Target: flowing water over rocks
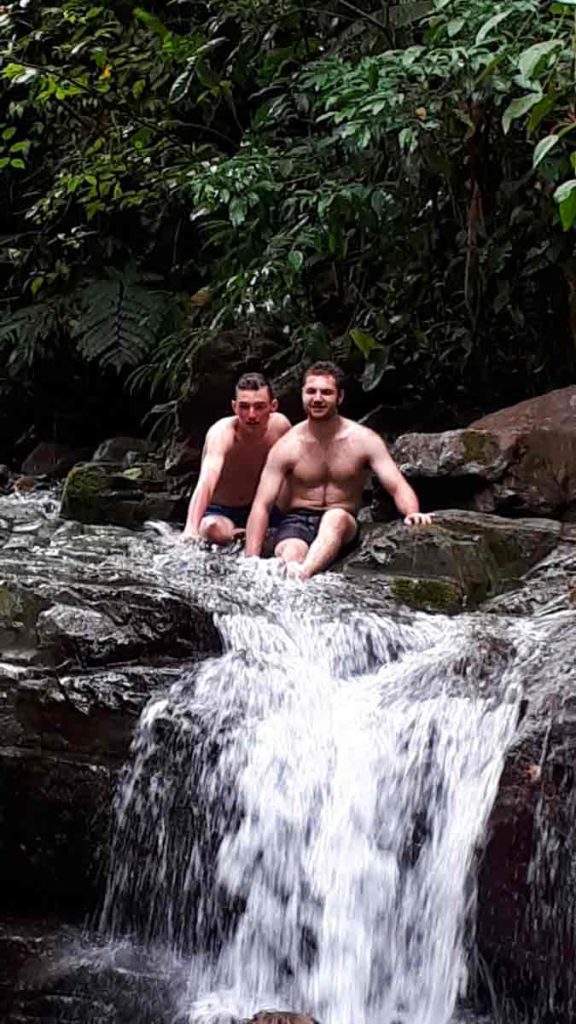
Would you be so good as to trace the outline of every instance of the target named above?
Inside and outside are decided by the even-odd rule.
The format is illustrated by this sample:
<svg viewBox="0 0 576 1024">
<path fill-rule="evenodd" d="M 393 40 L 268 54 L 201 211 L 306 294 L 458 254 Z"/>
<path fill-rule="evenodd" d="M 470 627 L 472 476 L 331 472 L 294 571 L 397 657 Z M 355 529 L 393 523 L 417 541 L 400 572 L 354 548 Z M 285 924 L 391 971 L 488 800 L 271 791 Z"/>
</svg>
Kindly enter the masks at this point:
<svg viewBox="0 0 576 1024">
<path fill-rule="evenodd" d="M 460 1006 L 474 944 L 477 857 L 491 810 L 492 835 L 481 870 L 480 945 L 493 973 L 504 963 L 504 983 L 516 972 L 518 916 L 498 917 L 499 908 L 522 904 L 526 875 L 526 936 L 536 924 L 558 957 L 572 952 L 574 893 L 562 906 L 553 889 L 556 876 L 575 888 L 570 870 L 574 813 L 570 794 L 576 624 L 569 591 L 572 552 L 567 542 L 533 571 L 536 589 L 492 601 L 489 615 L 429 616 L 398 608 L 378 576 L 345 578 L 333 572 L 302 585 L 281 579 L 270 564 L 173 544 L 170 530 L 141 533 L 60 523 L 50 497 L 0 504 L 0 640 L 0 794 L 5 826 L 0 839 L 4 908 L 30 891 L 30 907 L 88 909 L 98 876 L 106 879 L 97 929 L 81 937 L 10 921 L 0 929 L 0 1002 L 13 974 L 32 960 L 6 1021 L 93 1024 L 230 1024 L 272 1007 L 308 1014 L 327 1024 L 479 1024 L 480 1017 Z M 556 969 L 542 969 L 543 1006 L 568 1006 L 569 978 Z M 106 869 L 101 826 L 133 730 L 132 753 L 120 776 Z M 543 951 L 527 938 L 525 979 L 538 977 Z M 519 822 L 527 839 L 518 855 L 509 821 Z M 504 783 L 492 812 L 505 758 Z M 521 617 L 522 601 L 535 616 Z"/>
<path fill-rule="evenodd" d="M 472 619 L 388 616 L 350 610 L 327 578 L 305 587 L 278 580 L 273 573 L 245 565 L 228 574 L 210 598 L 217 603 L 233 593 L 252 606 L 250 616 L 237 608 L 218 614 L 226 652 L 183 679 L 144 711 L 116 804 L 117 823 L 101 927 L 117 936 L 132 932 L 141 941 L 162 944 L 193 958 L 181 1012 L 194 1023 L 247 1018 L 264 1005 L 311 1013 L 326 1024 L 440 1024 L 449 1020 L 466 980 L 465 937 L 474 903 L 473 860 L 496 790 L 506 749 L 516 725 L 519 696 L 516 646 L 528 643 L 521 629 L 497 645 L 496 673 L 486 671 L 486 648 Z"/>
</svg>

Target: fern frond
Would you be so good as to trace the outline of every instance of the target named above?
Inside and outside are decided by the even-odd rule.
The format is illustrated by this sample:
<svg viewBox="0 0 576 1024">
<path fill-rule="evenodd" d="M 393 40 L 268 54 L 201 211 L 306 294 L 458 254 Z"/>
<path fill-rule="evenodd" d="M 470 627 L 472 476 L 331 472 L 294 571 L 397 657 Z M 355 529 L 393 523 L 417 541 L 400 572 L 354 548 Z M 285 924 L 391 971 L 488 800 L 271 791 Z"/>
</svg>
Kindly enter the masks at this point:
<svg viewBox="0 0 576 1024">
<path fill-rule="evenodd" d="M 165 293 L 149 288 L 136 278 L 130 269 L 123 274 L 111 271 L 109 278 L 93 281 L 83 288 L 79 297 L 80 319 L 73 333 L 80 354 L 87 360 L 96 360 L 103 366 L 111 366 L 117 371 L 140 364 L 154 348 L 169 310 L 169 299 Z"/>
<path fill-rule="evenodd" d="M 58 306 L 55 301 L 44 300 L 15 311 L 7 311 L 0 315 L 0 351 L 2 351 L 4 366 L 9 376 L 31 366 L 36 359 L 44 355 L 50 342 L 59 326 Z"/>
</svg>

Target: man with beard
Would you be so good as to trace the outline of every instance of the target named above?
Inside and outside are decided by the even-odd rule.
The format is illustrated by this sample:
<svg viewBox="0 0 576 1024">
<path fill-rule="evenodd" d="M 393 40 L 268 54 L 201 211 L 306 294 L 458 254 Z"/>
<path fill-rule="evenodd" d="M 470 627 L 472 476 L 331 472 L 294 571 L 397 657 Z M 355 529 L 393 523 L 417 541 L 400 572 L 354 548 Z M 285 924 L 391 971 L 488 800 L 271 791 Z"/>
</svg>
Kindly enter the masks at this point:
<svg viewBox="0 0 576 1024">
<path fill-rule="evenodd" d="M 186 541 L 201 538 L 217 544 L 226 544 L 244 533 L 252 501 L 269 451 L 279 438 L 290 429 L 290 421 L 277 411 L 278 404 L 266 379 L 259 373 L 246 373 L 238 380 L 232 405 L 233 416 L 225 417 L 215 422 L 206 435 L 199 478 L 189 504 L 186 525 L 181 538 Z"/>
<path fill-rule="evenodd" d="M 341 416 L 338 411 L 344 395 L 342 370 L 333 363 L 319 362 L 310 367 L 304 375 L 302 397 L 306 420 L 289 430 L 276 444 L 268 456 L 247 524 L 246 539 L 246 556 L 260 556 L 271 510 L 281 487 L 288 484 L 289 498 L 284 516 L 275 537 L 275 555 L 286 564 L 290 575 L 304 580 L 329 566 L 339 554 L 343 554 L 355 544 L 358 532 L 357 513 L 361 503 L 365 472 L 370 468 L 391 496 L 407 525 L 429 525 L 432 516 L 420 512 L 417 496 L 392 459 L 382 438 L 371 430 Z"/>
</svg>

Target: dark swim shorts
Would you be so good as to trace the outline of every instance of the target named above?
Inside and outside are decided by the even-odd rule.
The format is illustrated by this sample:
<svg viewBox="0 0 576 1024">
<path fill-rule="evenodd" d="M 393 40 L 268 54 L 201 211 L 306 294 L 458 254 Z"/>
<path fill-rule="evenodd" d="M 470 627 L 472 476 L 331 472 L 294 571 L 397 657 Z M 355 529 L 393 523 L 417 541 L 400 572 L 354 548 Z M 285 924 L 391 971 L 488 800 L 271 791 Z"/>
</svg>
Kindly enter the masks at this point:
<svg viewBox="0 0 576 1024">
<path fill-rule="evenodd" d="M 227 506 L 214 503 L 208 505 L 203 516 L 224 516 L 231 520 L 236 528 L 241 529 L 245 529 L 252 506 Z M 281 521 L 282 515 L 278 509 L 274 507 L 271 512 L 269 522 L 270 528 L 276 528 Z"/>
<path fill-rule="evenodd" d="M 285 513 L 277 530 L 275 538 L 275 544 L 288 539 L 300 539 L 310 546 L 317 534 L 324 511 L 295 508 Z M 359 542 L 360 529 L 358 527 L 352 540 L 343 545 L 338 554 L 338 558 L 345 556 L 355 549 Z"/>
</svg>

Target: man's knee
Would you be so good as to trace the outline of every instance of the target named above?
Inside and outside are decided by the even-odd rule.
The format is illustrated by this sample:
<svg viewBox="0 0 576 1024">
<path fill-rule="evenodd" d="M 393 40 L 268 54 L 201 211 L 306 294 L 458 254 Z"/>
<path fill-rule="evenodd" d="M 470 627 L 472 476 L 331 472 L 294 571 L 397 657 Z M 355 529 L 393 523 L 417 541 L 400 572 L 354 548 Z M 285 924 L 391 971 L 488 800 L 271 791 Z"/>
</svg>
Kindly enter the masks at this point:
<svg viewBox="0 0 576 1024">
<path fill-rule="evenodd" d="M 357 522 L 354 516 L 344 509 L 338 508 L 334 508 L 325 512 L 321 524 L 322 532 L 331 533 L 338 536 L 344 542 L 351 540 L 354 536 L 357 530 Z"/>
<path fill-rule="evenodd" d="M 288 538 L 281 541 L 276 545 L 274 553 L 276 557 L 286 562 L 295 561 L 304 561 L 309 548 L 308 544 L 303 540 L 296 538 Z"/>
<path fill-rule="evenodd" d="M 226 544 L 231 542 L 233 538 L 233 523 L 229 520 L 220 516 L 208 516 L 202 520 L 199 531 L 201 536 L 210 543 L 221 544 Z"/>
</svg>

